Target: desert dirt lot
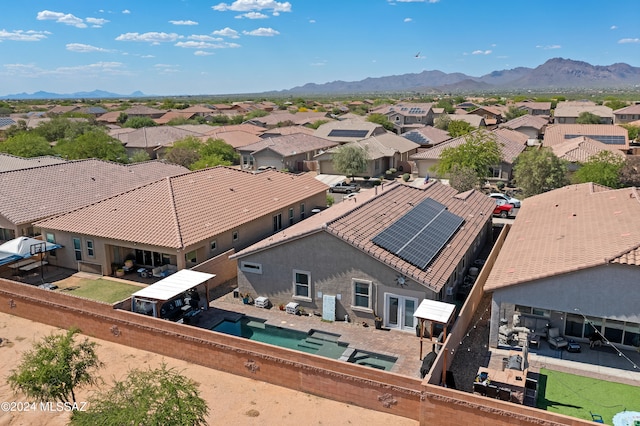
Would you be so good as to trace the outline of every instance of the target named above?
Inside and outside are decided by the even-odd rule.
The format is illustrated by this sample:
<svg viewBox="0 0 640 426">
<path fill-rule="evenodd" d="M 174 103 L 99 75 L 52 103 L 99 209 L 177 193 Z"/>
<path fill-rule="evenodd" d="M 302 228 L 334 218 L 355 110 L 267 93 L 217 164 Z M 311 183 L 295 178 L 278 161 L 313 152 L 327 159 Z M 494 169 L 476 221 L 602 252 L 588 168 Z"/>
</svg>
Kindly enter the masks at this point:
<svg viewBox="0 0 640 426">
<path fill-rule="evenodd" d="M 237 376 L 148 352 L 105 341 L 94 339 L 98 344 L 98 358 L 106 365 L 99 372 L 108 389 L 114 379 L 122 380 L 131 368 L 155 368 L 163 362 L 169 367 L 173 367 L 200 384 L 199 388 L 201 395 L 208 403 L 210 412 L 208 421 L 209 425 L 348 425 L 418 425 L 416 421 L 333 401 L 243 377 Z M 12 369 L 20 360 L 23 353 L 32 348 L 32 343 L 53 332 L 65 332 L 59 329 L 0 312 L 0 402 L 7 401 L 25 402 L 24 396 L 15 395 L 8 385 L 6 379 Z M 30 412 L 0 412 L 0 425 L 38 425 L 55 426 L 68 424 L 69 412 L 46 412 L 37 410 Z M 77 401 L 85 401 L 95 388 L 76 391 Z"/>
</svg>

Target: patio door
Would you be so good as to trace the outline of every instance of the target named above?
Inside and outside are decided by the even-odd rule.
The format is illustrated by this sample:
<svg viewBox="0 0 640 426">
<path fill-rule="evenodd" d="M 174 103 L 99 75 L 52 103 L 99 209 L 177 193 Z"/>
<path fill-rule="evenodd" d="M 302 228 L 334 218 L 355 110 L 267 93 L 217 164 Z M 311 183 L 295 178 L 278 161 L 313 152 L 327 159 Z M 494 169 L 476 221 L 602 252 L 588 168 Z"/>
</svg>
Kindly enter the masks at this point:
<svg viewBox="0 0 640 426">
<path fill-rule="evenodd" d="M 418 306 L 418 299 L 411 297 L 397 295 L 389 293 L 385 293 L 385 306 L 384 304 L 385 313 L 384 317 L 385 321 L 385 327 L 396 329 L 411 331 L 415 331 L 416 319 L 413 315 Z"/>
</svg>

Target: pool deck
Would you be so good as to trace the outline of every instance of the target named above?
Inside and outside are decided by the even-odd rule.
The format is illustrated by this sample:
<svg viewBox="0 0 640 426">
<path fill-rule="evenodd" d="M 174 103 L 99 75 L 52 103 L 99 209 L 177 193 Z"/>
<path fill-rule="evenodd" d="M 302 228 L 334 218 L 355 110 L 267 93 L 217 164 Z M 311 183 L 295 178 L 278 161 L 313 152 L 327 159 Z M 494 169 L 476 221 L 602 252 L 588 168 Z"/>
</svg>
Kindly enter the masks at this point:
<svg viewBox="0 0 640 426">
<path fill-rule="evenodd" d="M 265 319 L 267 324 L 307 332 L 311 329 L 340 335 L 338 341 L 348 343 L 348 347 L 396 357 L 397 360 L 390 372 L 420 379 L 420 369 L 422 362 L 419 358 L 420 346 L 420 340 L 414 333 L 385 329 L 378 330 L 372 325 L 366 328 L 360 323 L 337 321 L 332 323 L 324 322 L 317 316 L 302 316 L 289 314 L 274 307 L 266 309 L 244 304 L 241 299 L 234 299 L 232 293 L 209 302 L 210 309 L 204 312 L 197 326 L 210 329 L 224 319 L 235 320 L 244 315 Z M 430 344 L 425 341 L 424 348 L 424 355 L 431 350 Z"/>
</svg>

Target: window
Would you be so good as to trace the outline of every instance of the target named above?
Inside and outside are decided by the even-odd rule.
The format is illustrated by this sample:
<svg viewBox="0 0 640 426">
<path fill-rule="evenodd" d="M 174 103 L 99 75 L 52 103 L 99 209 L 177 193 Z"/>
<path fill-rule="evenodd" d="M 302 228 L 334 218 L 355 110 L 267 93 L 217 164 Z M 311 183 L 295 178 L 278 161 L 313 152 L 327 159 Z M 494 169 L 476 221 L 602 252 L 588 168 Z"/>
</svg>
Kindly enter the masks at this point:
<svg viewBox="0 0 640 426">
<path fill-rule="evenodd" d="M 277 232 L 281 230 L 282 228 L 282 213 L 281 215 L 280 213 L 274 216 L 273 217 L 273 232 Z"/>
<path fill-rule="evenodd" d="M 95 257 L 94 244 L 95 243 L 91 240 L 86 240 L 86 247 L 87 255 L 92 258 Z"/>
<path fill-rule="evenodd" d="M 210 244 L 210 251 L 214 253 L 217 248 L 217 240 L 212 240 Z"/>
<path fill-rule="evenodd" d="M 196 251 L 195 250 L 185 254 L 185 261 L 188 263 L 197 263 Z"/>
<path fill-rule="evenodd" d="M 624 339 L 623 344 L 630 346 L 636 346 L 636 347 L 640 346 L 640 324 L 631 323 L 626 323 L 624 335 Z"/>
<path fill-rule="evenodd" d="M 297 270 L 294 270 L 293 273 L 294 282 L 293 295 L 294 298 L 303 298 L 311 301 L 310 272 Z"/>
<path fill-rule="evenodd" d="M 56 244 L 55 243 L 55 235 L 52 233 L 46 233 L 45 237 L 46 241 L 47 242 Z M 49 253 L 50 256 L 56 257 L 56 250 L 51 250 Z"/>
<path fill-rule="evenodd" d="M 607 319 L 605 323 L 604 335 L 606 339 L 613 343 L 617 344 L 621 344 L 623 335 L 624 326 L 624 322 Z"/>
<path fill-rule="evenodd" d="M 545 309 L 533 308 L 532 309 L 532 314 L 534 315 L 546 317 L 550 317 L 550 311 Z"/>
<path fill-rule="evenodd" d="M 518 305 L 515 305 L 515 310 L 516 312 L 520 312 L 522 314 L 531 314 L 531 307 Z"/>
<path fill-rule="evenodd" d="M 380 170 L 380 161 L 381 160 L 378 159 L 374 160 L 374 170 Z"/>
<path fill-rule="evenodd" d="M 250 262 L 246 261 L 242 261 L 240 264 L 240 269 L 245 272 L 253 273 L 258 274 L 262 274 L 262 265 L 258 263 Z"/>
<path fill-rule="evenodd" d="M 580 338 L 583 337 L 582 334 L 584 327 L 584 320 L 581 315 L 571 314 L 567 314 L 565 326 L 565 335 L 568 336 Z"/>
<path fill-rule="evenodd" d="M 353 307 L 363 308 L 367 309 L 371 309 L 371 302 L 372 282 L 366 280 L 352 279 L 353 299 Z"/>
<path fill-rule="evenodd" d="M 235 230 L 232 234 L 232 240 L 233 242 L 237 242 L 239 239 L 239 231 Z"/>
<path fill-rule="evenodd" d="M 75 254 L 75 258 L 78 262 L 82 260 L 82 251 L 81 242 L 80 238 L 73 238 L 73 245 Z"/>
<path fill-rule="evenodd" d="M 300 205 L 300 218 L 302 221 L 305 217 L 305 205 L 306 204 L 302 203 Z"/>
<path fill-rule="evenodd" d="M 290 226 L 294 224 L 294 210 L 295 209 L 291 208 L 289 210 L 289 224 Z"/>
</svg>

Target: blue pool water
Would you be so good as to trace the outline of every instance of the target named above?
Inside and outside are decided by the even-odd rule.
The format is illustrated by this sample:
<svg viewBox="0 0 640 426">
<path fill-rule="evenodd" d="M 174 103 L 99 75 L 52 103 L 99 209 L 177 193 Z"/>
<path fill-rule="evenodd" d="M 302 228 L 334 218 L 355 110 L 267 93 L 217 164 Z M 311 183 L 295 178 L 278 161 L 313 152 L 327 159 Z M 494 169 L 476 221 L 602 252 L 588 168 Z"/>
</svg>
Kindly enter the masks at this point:
<svg viewBox="0 0 640 426">
<path fill-rule="evenodd" d="M 265 320 L 244 316 L 237 321 L 225 320 L 214 326 L 211 330 L 270 344 L 334 359 L 339 359 L 349 362 L 389 371 L 397 359 L 393 357 L 366 351 L 348 348 L 348 343 L 338 342 L 339 335 L 313 330 L 308 333 L 266 324 Z"/>
</svg>

